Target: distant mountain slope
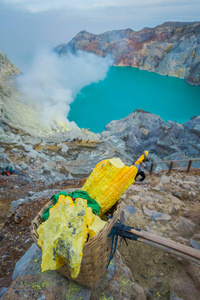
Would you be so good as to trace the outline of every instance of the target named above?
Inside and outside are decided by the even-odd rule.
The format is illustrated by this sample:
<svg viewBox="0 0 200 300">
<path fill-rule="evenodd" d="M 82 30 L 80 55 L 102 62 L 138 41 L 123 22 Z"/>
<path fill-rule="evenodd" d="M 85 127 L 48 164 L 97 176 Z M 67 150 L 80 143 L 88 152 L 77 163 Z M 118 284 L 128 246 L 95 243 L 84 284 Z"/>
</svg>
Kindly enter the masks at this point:
<svg viewBox="0 0 200 300">
<path fill-rule="evenodd" d="M 114 65 L 119 66 L 126 66 L 137 67 L 140 69 L 156 72 L 163 75 L 176 76 L 181 78 L 185 78 L 188 83 L 195 85 L 200 85 L 200 22 L 187 23 L 177 22 L 168 22 L 153 28 L 145 28 L 137 32 L 130 29 L 109 31 L 98 35 L 92 34 L 84 30 L 79 33 L 67 44 L 62 44 L 56 47 L 55 51 L 61 55 L 62 55 L 69 51 L 74 52 L 81 50 L 91 52 L 104 57 L 109 54 L 114 58 Z"/>
<path fill-rule="evenodd" d="M 3 97 L 9 96 L 14 92 L 13 79 L 13 78 L 15 75 L 20 73 L 20 71 L 15 65 L 11 63 L 7 57 L 7 55 L 5 55 L 0 52 L 0 98 Z"/>
<path fill-rule="evenodd" d="M 42 123 L 41 118 L 38 111 L 26 105 L 20 101 L 20 92 L 16 83 L 16 75 L 20 74 L 21 72 L 15 65 L 10 62 L 6 55 L 3 55 L 0 51 L 0 141 L 4 134 L 4 130 L 10 130 L 14 132 L 19 130 L 29 134 L 41 137 L 47 136 L 51 136 L 55 134 L 62 134 L 66 135 L 68 139 L 79 138 L 97 140 L 99 139 L 98 135 L 89 131 L 84 129 L 80 129 L 74 122 L 70 122 L 66 119 L 66 124 L 58 124 L 58 122 L 52 120 L 52 124 L 47 125 Z"/>
</svg>

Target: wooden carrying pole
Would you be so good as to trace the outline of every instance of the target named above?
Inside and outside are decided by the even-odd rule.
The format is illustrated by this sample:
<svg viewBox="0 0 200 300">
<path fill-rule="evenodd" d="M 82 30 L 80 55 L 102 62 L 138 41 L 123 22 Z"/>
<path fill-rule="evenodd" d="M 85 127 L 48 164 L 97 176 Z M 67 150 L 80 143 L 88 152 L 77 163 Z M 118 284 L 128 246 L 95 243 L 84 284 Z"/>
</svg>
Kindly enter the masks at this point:
<svg viewBox="0 0 200 300">
<path fill-rule="evenodd" d="M 133 234 L 138 237 L 137 241 L 141 242 L 160 249 L 172 254 L 176 255 L 180 257 L 191 261 L 196 264 L 200 265 L 200 251 L 192 248 L 188 246 L 182 244 L 171 240 L 166 238 L 161 237 L 154 234 L 149 233 L 145 231 L 139 231 L 134 229 L 127 230 L 127 232 L 129 232 Z"/>
</svg>

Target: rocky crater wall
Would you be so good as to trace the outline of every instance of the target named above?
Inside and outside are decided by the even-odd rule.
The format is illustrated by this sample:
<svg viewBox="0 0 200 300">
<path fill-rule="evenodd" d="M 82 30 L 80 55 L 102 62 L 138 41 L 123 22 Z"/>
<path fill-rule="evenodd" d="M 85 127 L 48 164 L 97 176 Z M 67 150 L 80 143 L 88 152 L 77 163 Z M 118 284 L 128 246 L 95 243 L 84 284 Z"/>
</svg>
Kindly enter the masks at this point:
<svg viewBox="0 0 200 300">
<path fill-rule="evenodd" d="M 118 66 L 127 66 L 136 67 L 143 70 L 153 71 L 160 74 L 185 78 L 186 82 L 193 85 L 200 85 L 200 22 L 195 22 L 191 23 L 187 22 L 167 22 L 153 28 L 145 28 L 137 32 L 131 29 L 115 30 L 96 35 L 88 32 L 84 30 L 77 34 L 69 43 L 60 45 L 55 48 L 55 51 L 61 55 L 64 55 L 67 51 L 75 52 L 79 50 L 91 52 L 99 56 L 105 57 L 109 54 L 113 57 L 114 61 L 113 65 Z"/>
</svg>

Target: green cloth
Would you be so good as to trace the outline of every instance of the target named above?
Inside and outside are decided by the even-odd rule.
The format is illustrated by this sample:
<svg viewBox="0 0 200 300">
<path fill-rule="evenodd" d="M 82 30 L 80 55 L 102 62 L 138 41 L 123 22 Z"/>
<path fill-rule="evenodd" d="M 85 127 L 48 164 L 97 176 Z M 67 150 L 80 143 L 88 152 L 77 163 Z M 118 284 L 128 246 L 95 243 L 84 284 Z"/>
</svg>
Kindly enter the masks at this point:
<svg viewBox="0 0 200 300">
<path fill-rule="evenodd" d="M 42 216 L 42 218 L 45 222 L 49 217 L 49 211 L 53 206 L 54 205 L 51 206 L 46 209 L 45 210 Z"/>
<path fill-rule="evenodd" d="M 53 198 L 54 205 L 57 203 L 60 195 L 63 195 L 67 197 L 68 195 L 65 191 L 61 191 L 61 192 L 52 196 L 50 200 L 52 200 Z"/>
<path fill-rule="evenodd" d="M 88 193 L 84 191 L 74 191 L 68 194 L 64 191 L 61 191 L 61 192 L 52 196 L 51 199 L 53 199 L 54 205 L 57 203 L 60 195 L 69 196 L 73 199 L 78 198 L 86 199 L 87 201 L 87 206 L 92 208 L 93 213 L 97 215 L 100 214 L 100 209 L 101 209 L 98 203 L 88 195 Z M 42 217 L 45 222 L 49 217 L 49 210 L 54 206 L 51 206 L 46 209 L 45 210 Z"/>
</svg>

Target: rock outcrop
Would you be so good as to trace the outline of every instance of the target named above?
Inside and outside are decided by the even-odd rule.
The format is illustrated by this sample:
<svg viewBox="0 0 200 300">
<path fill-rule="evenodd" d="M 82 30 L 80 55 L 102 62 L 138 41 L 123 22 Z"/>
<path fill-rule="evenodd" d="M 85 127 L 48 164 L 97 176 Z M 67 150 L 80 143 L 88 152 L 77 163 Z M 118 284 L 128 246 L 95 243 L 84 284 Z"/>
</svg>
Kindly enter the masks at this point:
<svg viewBox="0 0 200 300">
<path fill-rule="evenodd" d="M 160 74 L 185 78 L 186 82 L 195 85 L 200 85 L 200 23 L 198 22 L 189 23 L 175 22 L 167 22 L 153 28 L 145 28 L 137 32 L 131 29 L 119 30 L 115 30 L 96 35 L 88 32 L 84 30 L 79 33 L 67 44 L 62 44 L 56 47 L 55 51 L 62 55 L 69 51 L 74 52 L 79 50 L 91 52 L 97 55 L 105 57 L 106 55 L 110 55 L 113 57 L 115 66 L 127 66 L 136 67 L 143 70 L 153 71 Z"/>
<path fill-rule="evenodd" d="M 126 150 L 126 152 L 130 153 L 134 160 L 136 160 L 139 154 L 145 150 L 150 150 L 149 159 L 151 161 L 159 161 L 160 158 L 164 160 L 171 160 L 186 159 L 191 157 L 195 158 L 200 156 L 199 139 L 200 133 L 199 129 L 200 120 L 200 116 L 194 117 L 189 121 L 183 124 L 170 121 L 166 122 L 156 115 L 140 110 L 136 110 L 124 119 L 113 121 L 106 125 L 106 130 L 101 133 L 102 139 L 111 143 L 119 149 L 122 148 Z M 200 162 L 194 162 L 194 166 L 198 167 Z"/>
</svg>

